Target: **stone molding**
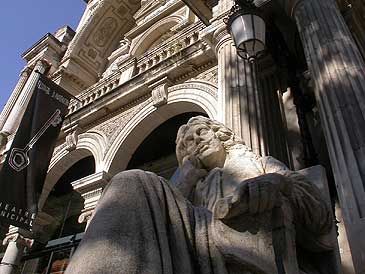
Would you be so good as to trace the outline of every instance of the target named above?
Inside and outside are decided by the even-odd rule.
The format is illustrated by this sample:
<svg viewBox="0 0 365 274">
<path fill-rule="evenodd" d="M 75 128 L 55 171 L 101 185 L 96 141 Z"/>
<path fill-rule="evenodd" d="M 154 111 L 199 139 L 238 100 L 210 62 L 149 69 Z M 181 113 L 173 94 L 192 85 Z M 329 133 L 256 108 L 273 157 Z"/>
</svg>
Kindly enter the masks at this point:
<svg viewBox="0 0 365 274">
<path fill-rule="evenodd" d="M 204 92 L 208 93 L 216 99 L 218 98 L 218 92 L 217 87 L 212 85 L 213 84 L 207 85 L 209 84 L 204 84 L 198 81 L 196 82 L 192 80 L 193 81 L 184 82 L 186 83 L 176 85 L 169 88 L 169 92 L 173 92 L 175 91 L 187 89 L 192 90 L 200 90 Z"/>
<path fill-rule="evenodd" d="M 78 180 L 71 183 L 74 189 L 81 194 L 84 199 L 84 208 L 81 214 L 78 219 L 78 223 L 88 222 L 90 219 L 99 199 L 101 196 L 103 190 L 112 177 L 104 171 L 97 173 L 93 174 Z"/>
<path fill-rule="evenodd" d="M 82 195 L 86 195 L 92 191 L 93 191 L 98 188 L 104 188 L 111 178 L 111 177 L 107 172 L 103 171 L 100 172 L 96 173 L 95 173 L 75 181 L 71 183 L 72 186 L 74 190 L 78 192 Z M 96 195 L 92 195 L 90 196 L 86 196 L 86 198 L 91 198 Z"/>
</svg>

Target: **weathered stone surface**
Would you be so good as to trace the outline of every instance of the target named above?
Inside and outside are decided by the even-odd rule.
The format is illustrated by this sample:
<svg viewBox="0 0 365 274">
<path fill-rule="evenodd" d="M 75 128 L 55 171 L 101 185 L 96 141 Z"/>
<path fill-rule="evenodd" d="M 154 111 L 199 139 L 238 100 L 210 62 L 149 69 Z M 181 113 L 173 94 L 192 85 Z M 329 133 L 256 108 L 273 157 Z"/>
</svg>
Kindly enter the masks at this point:
<svg viewBox="0 0 365 274">
<path fill-rule="evenodd" d="M 65 273 L 203 273 L 246 273 L 257 274 L 281 273 L 284 268 L 287 274 L 304 273 L 313 274 L 320 270 L 324 273 L 337 273 L 329 261 L 324 258 L 318 263 L 311 252 L 318 254 L 332 253 L 334 243 L 327 240 L 332 227 L 331 215 L 325 202 L 317 188 L 298 173 L 288 170 L 285 165 L 271 157 L 261 158 L 252 153 L 232 131 L 220 123 L 204 117 L 199 116 L 190 119 L 188 123 L 180 128 L 177 139 L 177 156 L 181 170 L 176 182 L 177 189 L 166 181 L 152 173 L 136 170 L 122 172 L 114 177 L 101 198 L 84 238 Z M 294 235 L 298 235 L 301 240 L 296 243 Z M 296 249 L 301 253 L 296 255 Z"/>
<path fill-rule="evenodd" d="M 359 236 L 365 234 L 365 195 L 364 191 L 365 173 L 365 79 L 363 71 L 365 64 L 360 52 L 353 39 L 351 34 L 342 17 L 334 0 L 328 0 L 318 1 L 308 0 L 299 2 L 293 14 L 297 24 L 310 70 L 314 80 L 316 97 L 319 107 L 333 172 L 335 177 L 338 194 L 342 210 L 355 267 L 357 273 L 364 273 L 365 257 L 365 238 Z"/>
</svg>

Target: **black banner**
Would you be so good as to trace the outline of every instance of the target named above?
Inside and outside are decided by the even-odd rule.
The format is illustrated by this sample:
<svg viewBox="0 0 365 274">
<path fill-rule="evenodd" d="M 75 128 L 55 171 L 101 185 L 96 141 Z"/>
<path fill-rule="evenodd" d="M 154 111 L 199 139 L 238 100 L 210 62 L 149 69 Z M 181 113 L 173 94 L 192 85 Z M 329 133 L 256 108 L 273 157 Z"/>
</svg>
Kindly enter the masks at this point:
<svg viewBox="0 0 365 274">
<path fill-rule="evenodd" d="M 15 226 L 30 230 L 36 217 L 38 201 L 42 190 L 47 171 L 52 155 L 64 118 L 68 111 L 68 107 L 71 95 L 41 74 L 37 83 L 32 96 L 19 127 L 0 173 L 0 221 Z"/>
</svg>

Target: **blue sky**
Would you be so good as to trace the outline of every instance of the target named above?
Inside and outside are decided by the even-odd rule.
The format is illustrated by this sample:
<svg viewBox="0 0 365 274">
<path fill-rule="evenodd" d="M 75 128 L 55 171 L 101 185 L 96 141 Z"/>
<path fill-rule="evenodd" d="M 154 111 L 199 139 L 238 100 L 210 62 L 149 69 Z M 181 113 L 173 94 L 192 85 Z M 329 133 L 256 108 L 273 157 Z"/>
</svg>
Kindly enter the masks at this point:
<svg viewBox="0 0 365 274">
<path fill-rule="evenodd" d="M 1 1 L 0 10 L 0 104 L 0 110 L 2 110 L 18 80 L 19 73 L 23 68 L 26 62 L 21 58 L 21 54 L 29 48 L 47 33 L 53 33 L 59 28 L 65 25 L 68 25 L 75 30 L 86 6 L 84 0 L 12 0 L 10 1 Z"/>
</svg>

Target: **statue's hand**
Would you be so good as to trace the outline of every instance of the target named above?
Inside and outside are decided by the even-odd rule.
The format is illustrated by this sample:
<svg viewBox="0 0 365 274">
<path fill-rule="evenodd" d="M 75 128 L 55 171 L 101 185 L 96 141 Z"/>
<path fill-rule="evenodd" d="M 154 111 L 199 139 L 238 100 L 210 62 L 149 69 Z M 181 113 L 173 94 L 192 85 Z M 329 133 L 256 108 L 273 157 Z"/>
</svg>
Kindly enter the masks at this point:
<svg viewBox="0 0 365 274">
<path fill-rule="evenodd" d="M 208 173 L 207 170 L 201 168 L 201 166 L 200 162 L 196 157 L 189 155 L 190 156 L 186 156 L 183 160 L 183 163 L 180 170 L 180 174 L 179 178 L 178 187 L 183 194 L 184 194 L 187 198 L 190 193 L 192 189 L 197 183 L 200 179 L 204 178 Z"/>
<path fill-rule="evenodd" d="M 243 181 L 236 189 L 233 194 L 218 201 L 215 207 L 215 217 L 219 219 L 229 219 L 242 214 L 248 214 L 252 215 L 264 212 L 272 209 L 278 201 L 278 198 L 282 195 L 289 196 L 291 191 L 291 183 L 289 179 L 282 175 L 275 173 L 269 173 L 271 174 L 266 174 Z"/>
</svg>

